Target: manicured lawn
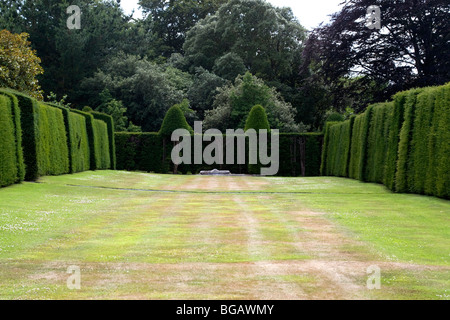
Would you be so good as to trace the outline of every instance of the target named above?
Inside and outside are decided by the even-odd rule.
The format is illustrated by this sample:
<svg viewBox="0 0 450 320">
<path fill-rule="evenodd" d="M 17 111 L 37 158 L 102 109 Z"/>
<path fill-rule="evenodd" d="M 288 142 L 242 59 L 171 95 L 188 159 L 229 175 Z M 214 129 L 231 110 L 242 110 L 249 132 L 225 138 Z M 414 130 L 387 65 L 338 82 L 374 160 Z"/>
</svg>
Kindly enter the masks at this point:
<svg viewBox="0 0 450 320">
<path fill-rule="evenodd" d="M 432 197 L 389 193 L 383 186 L 339 178 L 324 177 L 310 178 L 179 176 L 111 171 L 99 171 L 43 178 L 37 183 L 25 183 L 0 189 L 0 299 L 448 299 L 450 295 L 450 202 Z M 381 289 L 370 290 L 366 287 L 369 266 L 378 266 L 381 271 Z M 68 290 L 67 283 L 69 266 L 79 266 L 81 274 L 81 290 Z"/>
</svg>

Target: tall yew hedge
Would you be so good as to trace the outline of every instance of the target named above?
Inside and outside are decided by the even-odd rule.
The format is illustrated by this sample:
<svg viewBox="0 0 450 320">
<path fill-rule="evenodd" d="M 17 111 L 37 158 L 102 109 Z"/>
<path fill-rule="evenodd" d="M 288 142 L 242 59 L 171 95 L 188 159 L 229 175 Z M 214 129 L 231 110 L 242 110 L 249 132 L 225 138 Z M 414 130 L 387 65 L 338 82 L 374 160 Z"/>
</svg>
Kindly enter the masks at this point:
<svg viewBox="0 0 450 320">
<path fill-rule="evenodd" d="M 34 99 L 21 93 L 11 90 L 1 90 L 16 96 L 20 112 L 20 124 L 22 128 L 22 142 L 23 154 L 26 171 L 25 176 L 25 180 L 33 181 L 42 175 L 55 175 L 69 172 L 69 165 L 67 139 L 62 111 L 38 102 Z"/>
<path fill-rule="evenodd" d="M 95 151 L 96 169 L 109 169 L 111 166 L 110 154 L 108 134 L 108 129 L 107 124 L 103 121 L 94 118 L 93 122 Z"/>
<path fill-rule="evenodd" d="M 106 123 L 107 127 L 108 135 L 108 145 L 110 157 L 110 168 L 115 170 L 116 166 L 116 161 L 115 140 L 114 142 L 115 136 L 114 121 L 112 117 L 112 116 L 102 113 L 94 111 L 91 111 L 93 112 L 89 112 L 93 115 L 94 118 L 102 121 Z"/>
<path fill-rule="evenodd" d="M 63 115 L 61 110 L 38 102 L 38 111 L 35 115 L 35 120 L 37 124 L 35 128 L 36 132 L 37 155 L 38 171 L 38 176 L 51 175 L 58 175 L 66 173 L 69 173 L 69 162 L 67 138 Z"/>
<path fill-rule="evenodd" d="M 365 112 L 355 117 L 352 125 L 350 120 L 343 123 L 332 123 L 327 126 L 325 132 L 325 146 L 322 155 L 322 175 L 345 176 L 363 181 L 382 183 L 388 188 L 397 192 L 405 192 L 432 195 L 450 199 L 450 83 L 443 86 L 414 89 L 398 93 L 394 96 L 393 101 L 369 106 Z M 349 165 L 347 175 L 342 175 L 343 171 L 342 166 L 343 152 L 347 146 L 345 126 L 352 126 Z"/>
<path fill-rule="evenodd" d="M 15 129 L 12 113 L 12 103 L 10 98 L 4 95 L 0 95 L 0 187 L 15 183 L 18 179 L 17 149 L 16 138 L 16 127 Z"/>
<path fill-rule="evenodd" d="M 79 172 L 91 169 L 111 169 L 113 156 L 110 146 L 115 147 L 113 134 L 114 126 L 111 116 L 95 113 L 96 120 L 93 115 L 54 104 L 40 102 L 22 93 L 8 89 L 0 89 L 0 188 L 24 180 L 33 181 L 44 175 L 58 175 L 68 173 Z"/>
<path fill-rule="evenodd" d="M 51 106 L 60 109 L 63 113 L 68 143 L 69 161 L 70 173 L 82 172 L 90 169 L 90 156 L 88 136 L 85 118 L 81 115 L 73 112 L 68 108 L 55 104 L 48 104 Z"/>
</svg>

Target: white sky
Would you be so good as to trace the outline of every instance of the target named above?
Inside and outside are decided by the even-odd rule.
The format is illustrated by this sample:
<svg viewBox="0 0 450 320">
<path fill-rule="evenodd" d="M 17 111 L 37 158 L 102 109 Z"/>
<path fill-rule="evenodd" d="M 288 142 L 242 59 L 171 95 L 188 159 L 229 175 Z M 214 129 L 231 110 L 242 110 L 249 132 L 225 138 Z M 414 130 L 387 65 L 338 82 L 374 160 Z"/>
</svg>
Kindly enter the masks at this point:
<svg viewBox="0 0 450 320">
<path fill-rule="evenodd" d="M 266 0 L 277 7 L 291 7 L 294 13 L 297 17 L 300 23 L 305 27 L 310 30 L 317 26 L 322 22 L 329 22 L 329 15 L 340 10 L 339 4 L 344 0 Z M 121 0 L 121 4 L 126 13 L 130 13 L 134 8 L 136 13 L 135 17 L 139 17 L 138 6 L 138 0 Z"/>
</svg>

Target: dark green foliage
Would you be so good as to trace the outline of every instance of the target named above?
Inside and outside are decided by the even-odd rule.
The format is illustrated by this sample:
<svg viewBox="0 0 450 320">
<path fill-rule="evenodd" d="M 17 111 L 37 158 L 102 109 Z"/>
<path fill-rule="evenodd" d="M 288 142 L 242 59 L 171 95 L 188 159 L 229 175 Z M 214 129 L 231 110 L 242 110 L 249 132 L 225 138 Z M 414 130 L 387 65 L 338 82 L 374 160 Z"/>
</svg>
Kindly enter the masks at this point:
<svg viewBox="0 0 450 320">
<path fill-rule="evenodd" d="M 92 114 L 84 112 L 79 110 L 73 109 L 72 112 L 76 113 L 84 117 L 85 118 L 87 134 L 88 138 L 89 152 L 90 165 L 89 163 L 90 170 L 96 170 L 98 161 L 95 156 L 99 154 L 96 150 L 95 136 L 94 129 L 94 118 Z"/>
<path fill-rule="evenodd" d="M 250 111 L 245 124 L 245 128 L 244 131 L 246 131 L 250 129 L 255 129 L 257 133 L 260 130 L 264 130 L 270 131 L 270 127 L 264 107 L 260 105 L 255 105 Z"/>
<path fill-rule="evenodd" d="M 0 95 L 0 187 L 6 186 L 15 183 L 18 179 L 17 154 L 15 134 L 15 128 L 12 115 L 12 104 L 10 99 L 4 95 Z"/>
<path fill-rule="evenodd" d="M 322 175 L 326 175 L 328 158 L 329 156 L 328 150 L 329 146 L 330 135 L 329 133 L 332 126 L 338 123 L 339 122 L 328 122 L 325 124 L 324 131 L 324 140 L 322 149 L 322 153 L 320 169 L 320 174 Z"/>
<path fill-rule="evenodd" d="M 46 175 L 55 175 L 69 172 L 69 161 L 66 132 L 63 115 L 61 110 L 39 103 L 34 99 L 21 93 L 10 90 L 6 91 L 16 96 L 20 110 L 21 127 L 27 129 L 22 131 L 22 144 L 25 166 L 26 170 L 25 179 L 29 181 L 35 181 L 39 176 Z"/>
<path fill-rule="evenodd" d="M 346 144 L 344 126 L 348 121 L 340 124 L 328 123 L 325 132 L 325 141 L 322 154 L 321 175 L 340 175 L 365 181 L 383 183 L 390 189 L 397 192 L 407 192 L 432 195 L 444 198 L 450 198 L 450 130 L 450 83 L 444 86 L 415 89 L 396 94 L 392 102 L 382 103 L 368 107 L 365 113 L 355 116 L 351 136 L 350 160 L 348 175 L 342 173 L 340 158 L 343 148 Z"/>
<path fill-rule="evenodd" d="M 429 168 L 429 157 L 428 150 L 429 140 L 428 136 L 430 132 L 431 123 L 434 111 L 435 96 L 436 90 L 433 88 L 427 88 L 417 96 L 415 108 L 413 130 L 411 136 L 410 148 L 411 148 L 408 158 L 408 170 L 407 179 L 408 191 L 414 193 L 424 193 L 426 173 Z"/>
<path fill-rule="evenodd" d="M 94 116 L 95 119 L 101 120 L 107 124 L 108 132 L 108 138 L 110 155 L 111 169 L 115 169 L 116 167 L 116 160 L 115 143 L 114 139 L 115 137 L 114 133 L 115 131 L 114 126 L 114 122 L 112 116 L 108 115 L 107 114 L 94 111 L 91 111 L 93 112 L 89 112 Z"/>
<path fill-rule="evenodd" d="M 411 139 L 408 143 L 409 149 L 408 160 L 406 164 L 406 184 L 407 188 L 405 192 L 419 193 L 438 196 L 445 198 L 450 198 L 450 186 L 449 181 L 450 177 L 449 164 L 450 149 L 449 146 L 450 136 L 448 128 L 450 123 L 449 108 L 449 94 L 450 84 L 443 86 L 426 88 L 416 92 L 416 101 L 412 117 L 413 119 L 412 132 L 408 135 L 402 134 L 400 143 L 407 144 L 406 139 Z"/>
<path fill-rule="evenodd" d="M 93 123 L 94 133 L 95 154 L 96 164 L 96 169 L 110 169 L 111 165 L 108 134 L 108 128 L 106 123 L 102 120 L 94 119 Z"/>
<path fill-rule="evenodd" d="M 374 106 L 368 134 L 367 147 L 367 160 L 365 170 L 366 181 L 381 183 L 383 182 L 386 155 L 387 151 L 388 131 L 389 128 L 387 119 L 388 111 L 393 108 L 392 103 L 388 103 L 384 104 L 379 104 Z"/>
<path fill-rule="evenodd" d="M 435 132 L 437 132 L 436 139 L 436 153 L 430 152 L 430 159 L 435 159 L 436 163 L 435 167 L 436 171 L 435 179 L 436 189 L 435 193 L 429 192 L 429 194 L 434 194 L 440 197 L 450 199 L 450 142 L 449 144 L 450 138 L 450 83 L 437 89 L 435 113 L 437 115 L 435 124 L 434 122 L 432 127 L 436 126 Z M 431 158 L 434 154 L 435 158 Z"/>
<path fill-rule="evenodd" d="M 365 171 L 367 163 L 367 147 L 368 143 L 367 143 L 370 124 L 371 118 L 372 116 L 373 106 L 369 106 L 364 113 L 363 121 L 362 125 L 362 129 L 360 133 L 361 135 L 361 149 L 360 153 L 361 155 L 359 161 L 359 179 L 362 181 L 367 181 L 366 171 Z"/>
<path fill-rule="evenodd" d="M 280 163 L 278 176 L 316 176 L 320 175 L 320 170 L 323 138 L 323 133 L 302 133 L 298 134 L 286 133 L 280 133 Z"/>
<path fill-rule="evenodd" d="M 90 153 L 86 122 L 85 118 L 81 115 L 70 111 L 70 109 L 59 104 L 53 103 L 47 103 L 50 105 L 61 110 L 63 114 L 67 138 L 69 154 L 69 163 L 70 173 L 74 173 L 89 170 L 90 166 Z"/>
<path fill-rule="evenodd" d="M 72 173 L 85 171 L 90 169 L 90 154 L 89 141 L 85 117 L 73 112 L 68 112 L 68 121 L 70 124 L 70 131 L 69 138 L 71 142 L 71 147 L 70 152 L 72 161 L 71 163 Z"/>
<path fill-rule="evenodd" d="M 30 181 L 35 181 L 38 177 L 37 149 L 36 138 L 35 139 L 36 132 L 35 128 L 34 115 L 38 110 L 37 101 L 19 92 L 10 90 L 1 90 L 4 92 L 8 92 L 14 94 L 17 98 L 20 111 L 20 126 L 26 130 L 22 130 L 22 146 L 25 166 L 26 170 L 25 175 L 25 180 Z"/>
<path fill-rule="evenodd" d="M 298 148 L 297 137 L 293 135 L 284 134 L 280 134 L 279 141 L 280 148 L 279 151 L 279 158 L 280 162 L 278 174 L 282 176 L 294 176 L 299 175 L 300 171 L 300 162 L 298 158 Z"/>
<path fill-rule="evenodd" d="M 177 104 L 168 109 L 160 129 L 159 134 L 163 137 L 170 137 L 175 130 L 180 129 L 185 129 L 193 133 L 193 130 L 187 122 L 185 117 L 181 109 Z"/>
<path fill-rule="evenodd" d="M 373 106 L 369 106 L 363 114 L 356 116 L 354 122 L 352 130 L 351 148 L 350 153 L 349 173 L 349 177 L 363 181 L 366 181 L 366 177 L 365 170 L 367 155 L 367 143 L 369 128 Z"/>
<path fill-rule="evenodd" d="M 341 114 L 337 112 L 332 112 L 334 113 L 329 114 L 326 119 L 325 121 L 328 122 L 341 122 L 345 120 L 344 115 Z"/>
<path fill-rule="evenodd" d="M 119 133 L 115 133 L 115 139 L 117 154 L 117 170 L 141 171 L 161 173 L 166 173 L 169 169 L 163 170 L 162 160 L 163 156 L 162 139 L 157 133 L 126 133 L 123 132 Z"/>
<path fill-rule="evenodd" d="M 0 94 L 1 94 L 9 98 L 11 103 L 11 116 L 12 116 L 15 134 L 16 155 L 17 175 L 17 182 L 23 181 L 25 177 L 25 166 L 23 153 L 22 142 L 22 131 L 20 114 L 20 110 L 17 97 L 13 94 L 4 90 L 0 90 Z"/>
<path fill-rule="evenodd" d="M 412 163 L 409 160 L 411 145 L 411 139 L 414 128 L 414 120 L 416 101 L 417 95 L 420 93 L 421 89 L 415 89 L 409 91 L 405 102 L 404 121 L 400 133 L 400 139 L 399 143 L 398 152 L 397 169 L 395 179 L 395 190 L 398 192 L 406 192 L 409 190 L 408 185 L 408 171 Z"/>
<path fill-rule="evenodd" d="M 328 158 L 325 164 L 324 171 L 324 175 L 333 175 L 340 176 L 344 177 L 348 175 L 348 167 L 352 126 L 353 121 L 346 121 L 344 122 L 336 123 L 333 125 L 328 127 L 328 135 L 329 135 L 327 143 L 328 153 Z"/>
<path fill-rule="evenodd" d="M 41 103 L 38 103 L 38 113 L 35 118 L 36 124 L 36 136 L 37 152 L 38 174 L 39 176 L 50 175 L 58 175 L 70 172 L 69 171 L 69 159 L 67 138 L 63 115 L 61 110 Z"/>
<path fill-rule="evenodd" d="M 24 180 L 33 181 L 44 175 L 57 175 L 83 171 L 91 168 L 106 169 L 111 168 L 111 158 L 110 147 L 111 141 L 109 133 L 114 130 L 112 120 L 109 116 L 98 114 L 99 118 L 104 119 L 110 123 L 98 119 L 94 119 L 93 115 L 77 110 L 72 110 L 58 104 L 45 104 L 14 90 L 6 89 L 0 89 L 0 156 L 0 187 Z M 27 129 L 22 132 L 22 127 Z"/>
<path fill-rule="evenodd" d="M 93 114 L 73 109 L 72 112 L 82 115 L 85 119 L 90 151 L 90 170 L 107 169 L 111 168 L 111 161 L 110 144 L 109 133 L 112 128 L 112 123 L 108 128 L 108 124 L 104 121 L 99 119 L 95 119 Z"/>
<path fill-rule="evenodd" d="M 305 176 L 320 176 L 320 168 L 322 149 L 323 138 L 323 134 L 319 133 L 310 133 L 302 135 L 306 138 L 306 142 L 305 146 L 306 150 L 305 161 Z"/>
<path fill-rule="evenodd" d="M 348 174 L 349 172 L 349 177 L 354 179 L 358 179 L 358 170 L 361 148 L 361 139 L 360 141 L 362 126 L 362 122 L 363 116 L 359 115 L 354 118 L 353 128 L 352 126 L 351 149 L 349 163 Z"/>
<path fill-rule="evenodd" d="M 270 131 L 270 127 L 264 107 L 260 105 L 253 106 L 248 115 L 245 125 L 244 131 L 251 129 L 255 130 L 257 135 L 259 132 L 259 130 L 265 130 Z M 248 169 L 250 174 L 260 174 L 262 165 L 259 162 L 255 164 L 248 164 Z M 250 148 L 256 148 L 256 152 L 258 152 L 258 146 L 250 146 Z"/>
<path fill-rule="evenodd" d="M 385 163 L 383 183 L 389 190 L 395 191 L 395 181 L 396 167 L 398 156 L 398 149 L 400 132 L 404 119 L 404 109 L 407 93 L 408 92 L 401 92 L 394 95 L 393 107 L 387 111 L 387 123 L 389 133 L 387 145 L 386 158 Z"/>
</svg>

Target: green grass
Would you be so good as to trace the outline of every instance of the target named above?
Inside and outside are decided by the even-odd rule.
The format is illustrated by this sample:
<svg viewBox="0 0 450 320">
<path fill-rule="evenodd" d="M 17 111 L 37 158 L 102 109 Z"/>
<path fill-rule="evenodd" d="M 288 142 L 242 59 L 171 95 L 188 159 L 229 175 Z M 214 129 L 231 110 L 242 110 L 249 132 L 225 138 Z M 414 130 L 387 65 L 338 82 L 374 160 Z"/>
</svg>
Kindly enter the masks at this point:
<svg viewBox="0 0 450 320">
<path fill-rule="evenodd" d="M 27 182 L 0 189 L 0 299 L 248 299 L 271 298 L 352 298 L 347 292 L 336 290 L 324 274 L 328 264 L 338 263 L 347 278 L 363 289 L 358 295 L 371 299 L 448 299 L 450 236 L 449 220 L 450 202 L 432 197 L 389 193 L 383 186 L 341 178 L 215 177 L 160 175 L 114 171 L 98 171 L 42 178 L 36 183 Z M 382 289 L 374 291 L 363 290 L 367 276 L 364 268 L 375 263 L 382 265 Z M 82 273 L 82 290 L 67 290 L 67 268 L 70 264 L 80 266 Z"/>
</svg>

